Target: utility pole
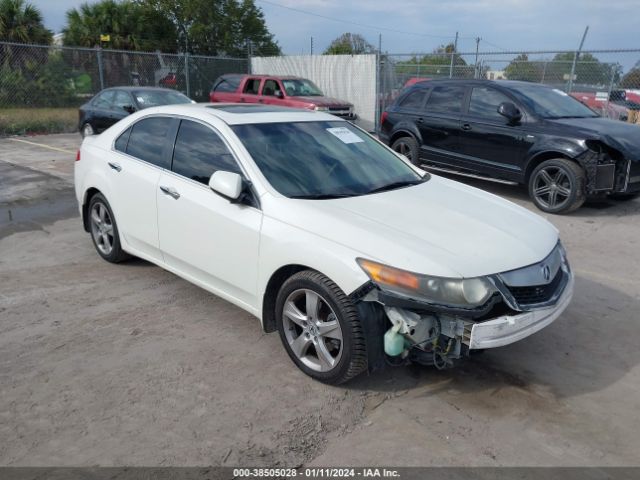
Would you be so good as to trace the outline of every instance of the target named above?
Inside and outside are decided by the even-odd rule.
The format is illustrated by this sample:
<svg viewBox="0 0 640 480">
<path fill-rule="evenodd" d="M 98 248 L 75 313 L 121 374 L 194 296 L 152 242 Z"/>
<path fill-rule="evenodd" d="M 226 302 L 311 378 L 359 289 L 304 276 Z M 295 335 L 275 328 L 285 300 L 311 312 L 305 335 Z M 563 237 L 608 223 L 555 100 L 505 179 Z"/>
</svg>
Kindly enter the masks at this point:
<svg viewBox="0 0 640 480">
<path fill-rule="evenodd" d="M 457 50 L 458 38 L 459 33 L 457 32 L 456 31 L 454 46 L 453 50 L 451 54 L 450 70 L 449 74 L 449 78 L 452 78 L 453 76 L 454 57 Z"/>
<path fill-rule="evenodd" d="M 478 37 L 476 39 L 476 49 L 475 60 L 475 64 L 476 76 L 475 74 L 474 78 L 479 78 L 481 73 L 478 69 L 478 62 L 479 46 L 481 39 L 482 38 Z"/>
<path fill-rule="evenodd" d="M 568 92 L 571 93 L 572 91 L 573 85 L 576 66 L 579 56 L 584 44 L 589 28 L 589 26 L 586 26 L 585 30 L 580 43 L 578 50 L 574 54 L 574 59 L 572 65 L 569 81 Z"/>
<path fill-rule="evenodd" d="M 313 55 L 313 38 L 311 35 L 310 42 L 310 55 Z"/>
</svg>

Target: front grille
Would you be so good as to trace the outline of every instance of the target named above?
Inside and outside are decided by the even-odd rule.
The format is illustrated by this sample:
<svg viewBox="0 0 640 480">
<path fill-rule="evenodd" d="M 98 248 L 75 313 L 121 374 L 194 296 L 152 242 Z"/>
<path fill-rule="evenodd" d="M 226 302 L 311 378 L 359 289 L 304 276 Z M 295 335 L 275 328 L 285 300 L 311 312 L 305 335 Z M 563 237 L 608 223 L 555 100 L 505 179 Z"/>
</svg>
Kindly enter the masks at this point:
<svg viewBox="0 0 640 480">
<path fill-rule="evenodd" d="M 328 110 L 329 113 L 338 116 L 344 116 L 348 117 L 352 115 L 352 111 L 348 108 L 340 107 L 330 107 Z"/>
<path fill-rule="evenodd" d="M 518 304 L 522 306 L 531 305 L 547 302 L 554 296 L 561 284 L 564 274 L 562 268 L 559 268 L 555 276 L 549 284 L 543 285 L 518 287 L 506 286 Z"/>
</svg>

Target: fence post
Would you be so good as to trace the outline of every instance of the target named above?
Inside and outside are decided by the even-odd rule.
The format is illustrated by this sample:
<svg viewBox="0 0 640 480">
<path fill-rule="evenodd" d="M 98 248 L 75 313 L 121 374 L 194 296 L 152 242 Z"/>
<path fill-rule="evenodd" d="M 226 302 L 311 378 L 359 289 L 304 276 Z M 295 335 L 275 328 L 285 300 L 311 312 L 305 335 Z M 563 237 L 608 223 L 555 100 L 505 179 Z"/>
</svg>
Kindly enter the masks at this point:
<svg viewBox="0 0 640 480">
<path fill-rule="evenodd" d="M 189 62 L 189 54 L 187 50 L 185 53 L 184 59 L 185 63 L 185 75 L 186 89 L 186 93 L 187 97 L 191 97 L 190 92 L 190 83 Z"/>
<path fill-rule="evenodd" d="M 381 79 L 382 65 L 381 48 L 382 38 L 380 33 L 379 36 L 378 49 L 376 53 L 376 75 L 375 94 L 376 102 L 374 112 L 375 117 L 374 120 L 374 130 L 378 135 L 380 127 L 380 117 L 382 108 L 381 101 L 381 90 L 380 85 Z"/>
<path fill-rule="evenodd" d="M 96 47 L 96 53 L 98 66 L 98 70 L 100 83 L 100 90 L 103 90 L 105 88 L 104 83 L 104 74 L 102 56 L 102 48 L 100 47 Z"/>
<path fill-rule="evenodd" d="M 611 94 L 613 89 L 614 81 L 615 83 L 616 70 L 615 66 L 612 66 L 612 71 L 611 78 L 608 90 L 606 106 L 606 110 L 605 115 L 606 113 L 606 118 L 610 118 L 609 115 L 609 105 Z"/>
<path fill-rule="evenodd" d="M 251 42 L 248 38 L 247 41 L 247 73 L 250 74 L 252 73 L 251 56 L 252 58 L 251 46 Z"/>
<path fill-rule="evenodd" d="M 457 51 L 458 37 L 458 32 L 456 32 L 455 40 L 453 50 L 451 54 L 450 70 L 449 74 L 449 78 L 453 78 L 453 73 L 454 61 L 455 55 Z"/>
<path fill-rule="evenodd" d="M 569 81 L 568 89 L 568 93 L 572 92 L 573 85 L 576 66 L 578 59 L 583 47 L 589 28 L 589 26 L 587 26 L 582 37 L 578 50 L 574 54 L 574 59 L 572 65 Z"/>
<path fill-rule="evenodd" d="M 548 62 L 545 60 L 542 74 L 541 83 L 543 84 L 545 79 L 547 67 Z"/>
</svg>

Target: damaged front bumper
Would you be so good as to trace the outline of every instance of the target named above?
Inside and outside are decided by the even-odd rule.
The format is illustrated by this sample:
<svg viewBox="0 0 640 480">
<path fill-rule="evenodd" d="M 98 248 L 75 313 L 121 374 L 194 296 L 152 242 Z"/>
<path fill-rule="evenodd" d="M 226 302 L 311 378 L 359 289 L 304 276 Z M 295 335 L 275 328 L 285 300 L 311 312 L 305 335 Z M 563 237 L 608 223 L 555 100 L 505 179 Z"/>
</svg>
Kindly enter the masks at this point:
<svg viewBox="0 0 640 480">
<path fill-rule="evenodd" d="M 561 296 L 554 306 L 530 311 L 513 315 L 504 315 L 494 319 L 473 324 L 468 345 L 469 349 L 482 349 L 493 348 L 507 345 L 525 338 L 537 332 L 550 324 L 562 314 L 569 304 L 573 295 L 574 279 L 570 272 L 568 281 Z"/>
</svg>

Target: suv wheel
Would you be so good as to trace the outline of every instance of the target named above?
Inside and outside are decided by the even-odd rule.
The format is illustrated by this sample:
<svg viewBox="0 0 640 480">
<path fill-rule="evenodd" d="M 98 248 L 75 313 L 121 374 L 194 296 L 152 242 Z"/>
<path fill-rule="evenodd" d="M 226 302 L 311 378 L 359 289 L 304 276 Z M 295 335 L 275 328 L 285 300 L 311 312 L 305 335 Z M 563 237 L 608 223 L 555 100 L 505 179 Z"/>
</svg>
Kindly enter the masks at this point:
<svg viewBox="0 0 640 480">
<path fill-rule="evenodd" d="M 391 147 L 394 151 L 403 155 L 413 164 L 420 167 L 419 154 L 419 149 L 417 141 L 412 137 L 406 136 L 398 139 L 394 142 Z"/>
<path fill-rule="evenodd" d="M 94 135 L 94 130 L 91 124 L 89 123 L 85 123 L 82 128 L 81 130 L 81 134 L 83 138 L 84 138 L 88 136 Z"/>
<path fill-rule="evenodd" d="M 532 173 L 529 180 L 529 194 L 535 205 L 543 211 L 556 214 L 568 213 L 577 209 L 585 202 L 586 196 L 585 190 L 586 180 L 585 172 L 579 165 L 572 161 L 560 158 L 548 160 L 540 164 Z"/>
<path fill-rule="evenodd" d="M 109 204 L 106 199 L 102 194 L 98 193 L 91 198 L 88 209 L 90 231 L 93 242 L 97 252 L 104 260 L 113 263 L 118 263 L 130 257 L 121 247 L 117 225 L 112 211 Z"/>
<path fill-rule="evenodd" d="M 281 287 L 276 300 L 276 318 L 278 330 L 283 344 L 288 354 L 295 364 L 306 374 L 325 383 L 334 384 L 342 383 L 357 375 L 366 369 L 366 348 L 364 335 L 356 309 L 351 301 L 337 285 L 319 272 L 308 270 L 293 275 Z"/>
</svg>

